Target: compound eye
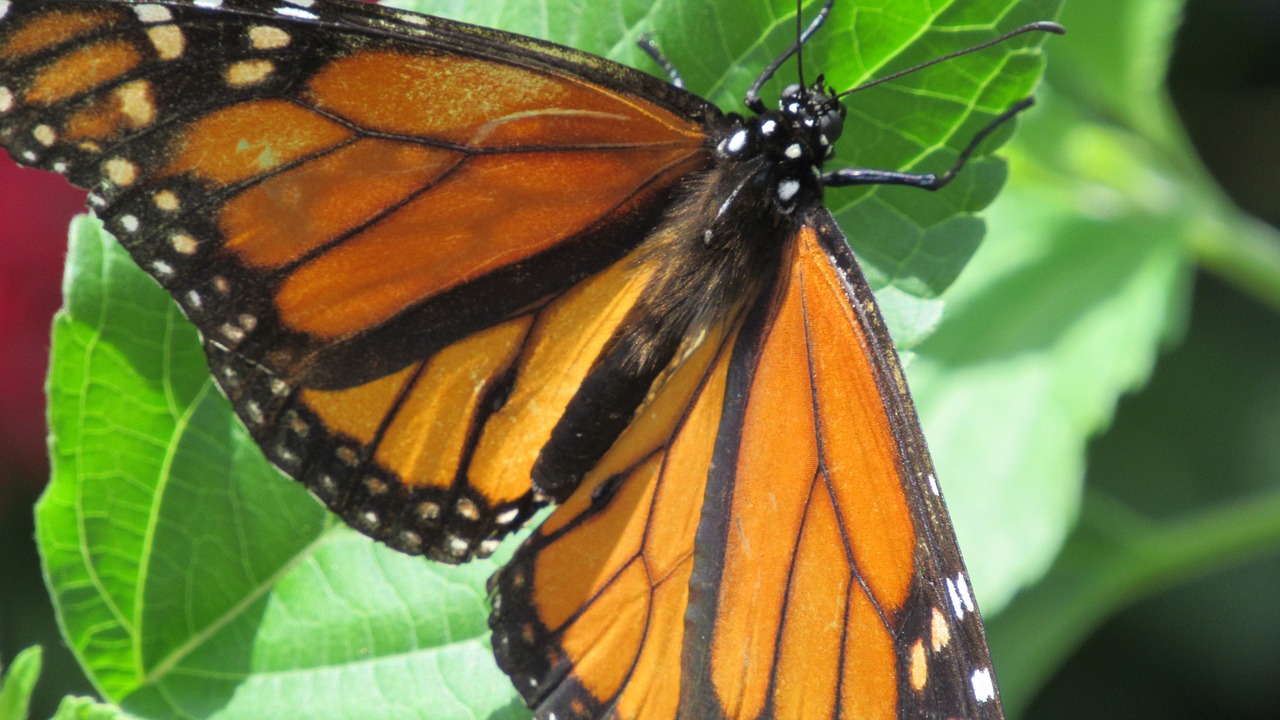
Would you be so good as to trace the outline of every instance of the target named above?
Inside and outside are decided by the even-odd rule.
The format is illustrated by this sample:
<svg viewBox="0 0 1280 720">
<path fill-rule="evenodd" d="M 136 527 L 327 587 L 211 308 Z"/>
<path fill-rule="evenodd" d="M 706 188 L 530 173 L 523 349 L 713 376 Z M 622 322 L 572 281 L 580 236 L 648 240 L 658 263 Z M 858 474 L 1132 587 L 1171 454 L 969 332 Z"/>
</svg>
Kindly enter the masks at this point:
<svg viewBox="0 0 1280 720">
<path fill-rule="evenodd" d="M 843 131 L 843 113 L 831 110 L 821 114 L 819 121 L 820 132 L 832 143 L 839 139 Z"/>
<path fill-rule="evenodd" d="M 791 84 L 784 89 L 781 95 L 780 104 L 784 107 L 799 100 L 803 94 L 803 88 L 798 84 Z"/>
</svg>

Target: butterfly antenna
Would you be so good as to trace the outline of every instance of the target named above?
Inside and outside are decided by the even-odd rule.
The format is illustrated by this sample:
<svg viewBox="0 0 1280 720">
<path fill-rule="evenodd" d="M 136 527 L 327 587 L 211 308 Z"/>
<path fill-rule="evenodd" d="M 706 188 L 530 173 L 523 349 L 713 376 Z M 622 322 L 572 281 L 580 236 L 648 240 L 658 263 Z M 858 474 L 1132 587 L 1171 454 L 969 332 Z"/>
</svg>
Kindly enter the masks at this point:
<svg viewBox="0 0 1280 720">
<path fill-rule="evenodd" d="M 1031 32 L 1047 32 L 1059 35 L 1065 34 L 1065 28 L 1056 23 L 1048 21 L 1040 21 L 1024 25 L 1001 36 L 974 46 L 944 55 L 904 70 L 873 80 L 840 93 L 832 99 L 836 99 L 904 76 L 943 62 L 997 45 L 1017 36 Z"/>
<path fill-rule="evenodd" d="M 800 33 L 795 43 L 785 52 L 768 65 L 756 79 L 748 89 L 745 95 L 744 104 L 754 112 L 759 113 L 765 112 L 766 108 L 759 96 L 759 92 L 764 83 L 768 81 L 785 62 L 798 52 L 802 46 L 821 26 L 827 18 L 831 10 L 834 0 L 826 0 L 818 14 L 804 31 Z M 797 26 L 800 26 L 799 9 L 800 1 L 797 0 Z"/>
<path fill-rule="evenodd" d="M 797 41 L 796 45 L 798 50 L 796 55 L 797 63 L 798 80 L 801 87 L 806 87 L 803 66 L 803 49 L 801 46 L 801 38 L 803 37 L 802 4 L 802 0 L 797 0 L 797 6 L 795 19 L 796 25 L 796 35 Z"/>
</svg>

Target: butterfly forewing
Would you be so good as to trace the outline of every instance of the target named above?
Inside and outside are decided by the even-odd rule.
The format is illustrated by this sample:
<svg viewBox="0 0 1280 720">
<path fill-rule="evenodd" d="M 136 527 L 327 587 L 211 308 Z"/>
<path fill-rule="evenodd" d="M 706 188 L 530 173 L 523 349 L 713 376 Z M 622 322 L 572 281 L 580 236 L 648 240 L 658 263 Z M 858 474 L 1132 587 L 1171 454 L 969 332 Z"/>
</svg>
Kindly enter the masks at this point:
<svg viewBox="0 0 1280 720">
<path fill-rule="evenodd" d="M 7 2 L 0 42 L 0 138 L 18 161 L 58 171 L 94 190 L 90 203 L 142 266 L 167 288 L 202 332 L 215 377 L 272 461 L 306 484 L 355 527 L 400 549 L 455 562 L 486 551 L 545 499 L 535 497 L 530 476 L 560 417 L 627 311 L 630 275 L 620 262 L 658 221 L 678 179 L 706 163 L 702 129 L 687 116 L 709 107 L 692 96 L 607 61 L 524 38 L 503 52 L 504 34 L 377 7 L 325 2 L 43 2 Z M 634 406 L 644 394 L 647 378 L 595 383 Z M 592 463 L 622 427 L 604 423 L 578 465 Z M 643 78 L 618 91 L 599 84 L 616 77 Z M 577 422 L 590 424 L 591 404 L 577 404 Z M 581 346 L 573 359 L 545 347 Z"/>
</svg>

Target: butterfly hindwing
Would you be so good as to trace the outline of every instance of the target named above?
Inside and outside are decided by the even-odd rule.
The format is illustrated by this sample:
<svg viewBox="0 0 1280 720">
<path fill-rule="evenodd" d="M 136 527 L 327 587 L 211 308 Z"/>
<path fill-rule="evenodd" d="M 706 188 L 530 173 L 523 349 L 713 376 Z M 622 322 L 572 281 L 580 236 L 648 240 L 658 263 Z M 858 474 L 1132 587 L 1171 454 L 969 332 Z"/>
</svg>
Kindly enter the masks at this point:
<svg viewBox="0 0 1280 720">
<path fill-rule="evenodd" d="M 896 356 L 845 241 L 826 209 L 811 208 L 785 249 L 783 267 L 771 286 L 709 338 L 653 397 L 640 416 L 656 420 L 647 434 L 639 421 L 623 435 L 597 468 L 495 578 L 495 651 L 539 717 L 597 717 L 607 709 L 624 718 L 999 718 L 986 646 Z"/>
<path fill-rule="evenodd" d="M 703 101 L 641 73 L 577 51 L 473 26 L 355 3 L 258 1 L 125 3 L 102 0 L 11 0 L 0 27 L 0 141 L 19 162 L 57 171 L 93 191 L 89 203 L 142 266 L 167 288 L 201 331 L 216 380 L 272 461 L 307 485 L 353 526 L 400 549 L 454 562 L 486 551 L 546 500 L 530 483 L 544 447 L 561 466 L 588 467 L 621 429 L 621 422 L 592 422 L 598 406 L 574 399 L 626 312 L 627 255 L 657 223 L 679 178 L 706 163 L 702 129 L 688 117 L 717 112 Z M 595 377 L 593 391 L 636 405 L 648 379 Z M 581 346 L 575 360 L 538 350 L 554 343 Z M 575 476 L 557 472 L 554 494 L 567 496 Z M 581 426 L 597 427 L 594 438 L 563 448 Z M 596 315 L 601 295 L 619 299 L 615 314 Z M 556 428 L 564 413 L 574 432 Z"/>
</svg>

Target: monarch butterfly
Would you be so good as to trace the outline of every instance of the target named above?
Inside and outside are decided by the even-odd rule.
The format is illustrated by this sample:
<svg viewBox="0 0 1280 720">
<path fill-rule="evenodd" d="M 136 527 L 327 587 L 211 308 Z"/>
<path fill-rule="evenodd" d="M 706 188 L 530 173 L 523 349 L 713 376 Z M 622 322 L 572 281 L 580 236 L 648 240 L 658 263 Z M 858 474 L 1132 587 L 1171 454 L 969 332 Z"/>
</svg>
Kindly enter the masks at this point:
<svg viewBox="0 0 1280 720">
<path fill-rule="evenodd" d="M 788 87 L 776 112 L 757 97 L 762 84 L 824 23 L 831 0 L 748 91 L 749 121 L 679 89 L 679 74 L 647 43 L 674 84 L 560 46 L 432 17 L 329 0 L 67 0 L 63 2 L 0 0 L 0 140 L 20 163 L 52 169 L 93 190 L 89 204 L 201 330 L 213 376 L 269 459 L 357 529 L 398 549 L 451 563 L 486 555 L 544 504 L 559 505 L 491 583 L 495 654 L 538 717 L 1001 716 L 979 618 L 894 352 L 843 235 L 821 202 L 823 186 L 866 184 L 945 185 L 989 131 L 1027 105 L 1017 104 L 978 133 L 952 170 L 937 176 L 857 169 L 822 172 L 843 125 L 844 107 L 822 80 Z"/>
</svg>

